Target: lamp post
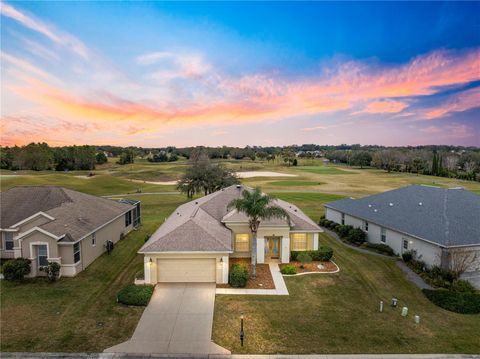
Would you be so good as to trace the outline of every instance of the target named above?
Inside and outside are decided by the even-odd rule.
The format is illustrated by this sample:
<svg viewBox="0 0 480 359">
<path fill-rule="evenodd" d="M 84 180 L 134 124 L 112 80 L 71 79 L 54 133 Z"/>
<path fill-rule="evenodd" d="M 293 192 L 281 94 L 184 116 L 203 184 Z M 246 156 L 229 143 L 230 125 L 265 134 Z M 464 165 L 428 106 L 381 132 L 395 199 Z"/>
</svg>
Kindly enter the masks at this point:
<svg viewBox="0 0 480 359">
<path fill-rule="evenodd" d="M 244 337 L 245 333 L 244 332 L 244 316 L 245 315 L 241 314 L 240 319 L 241 323 L 240 330 L 240 339 L 241 345 L 243 348 Z"/>
</svg>

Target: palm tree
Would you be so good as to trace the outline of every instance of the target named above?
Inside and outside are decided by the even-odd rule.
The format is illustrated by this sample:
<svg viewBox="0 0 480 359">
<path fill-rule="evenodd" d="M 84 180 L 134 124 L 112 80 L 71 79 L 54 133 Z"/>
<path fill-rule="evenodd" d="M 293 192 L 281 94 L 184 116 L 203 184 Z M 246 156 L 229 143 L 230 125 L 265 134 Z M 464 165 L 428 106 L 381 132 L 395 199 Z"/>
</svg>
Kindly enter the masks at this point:
<svg viewBox="0 0 480 359">
<path fill-rule="evenodd" d="M 229 203 L 228 208 L 234 208 L 239 212 L 243 212 L 248 217 L 249 225 L 252 235 L 251 276 L 256 278 L 257 248 L 257 232 L 262 220 L 267 220 L 273 218 L 286 218 L 289 222 L 289 214 L 283 209 L 273 204 L 274 198 L 263 193 L 259 187 L 257 187 L 252 191 L 244 190 L 241 195 L 241 197 L 233 200 Z"/>
</svg>

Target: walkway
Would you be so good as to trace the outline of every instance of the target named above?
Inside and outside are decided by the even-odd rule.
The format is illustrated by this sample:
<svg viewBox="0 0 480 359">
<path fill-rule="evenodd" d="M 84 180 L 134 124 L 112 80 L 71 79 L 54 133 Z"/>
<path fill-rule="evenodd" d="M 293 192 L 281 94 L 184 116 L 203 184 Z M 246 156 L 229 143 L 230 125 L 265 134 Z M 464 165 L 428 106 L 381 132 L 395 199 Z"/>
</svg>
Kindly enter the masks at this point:
<svg viewBox="0 0 480 359">
<path fill-rule="evenodd" d="M 233 288 L 216 288 L 216 294 L 242 295 L 289 295 L 289 293 L 279 267 L 277 263 L 269 263 L 269 268 L 275 285 L 275 289 L 255 289 Z"/>
<path fill-rule="evenodd" d="M 229 351 L 217 345 L 211 341 L 215 295 L 215 283 L 163 283 L 157 285 L 149 304 L 143 314 L 131 339 L 125 342 L 105 350 L 104 353 L 155 353 L 178 354 L 230 354 Z"/>
</svg>

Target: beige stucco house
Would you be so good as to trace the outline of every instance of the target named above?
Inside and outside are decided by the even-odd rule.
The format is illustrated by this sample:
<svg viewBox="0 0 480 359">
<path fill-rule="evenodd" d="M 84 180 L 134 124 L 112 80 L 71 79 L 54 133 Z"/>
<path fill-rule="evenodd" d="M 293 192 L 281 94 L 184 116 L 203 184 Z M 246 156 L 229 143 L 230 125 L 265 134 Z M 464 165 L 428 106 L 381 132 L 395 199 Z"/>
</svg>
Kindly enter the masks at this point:
<svg viewBox="0 0 480 359">
<path fill-rule="evenodd" d="M 160 282 L 209 282 L 228 283 L 229 258 L 251 257 L 251 236 L 246 215 L 227 208 L 230 202 L 241 195 L 242 191 L 251 189 L 241 185 L 235 185 L 179 206 L 165 221 L 138 252 L 144 255 L 145 282 L 153 284 Z M 276 199 L 275 205 L 282 207 L 289 213 L 290 221 L 283 219 L 274 219 L 261 222 L 257 237 L 257 257 L 259 264 L 273 259 L 283 262 L 290 262 L 290 251 L 318 250 L 321 228 L 316 224 L 297 207 L 287 202 Z"/>
<path fill-rule="evenodd" d="M 106 250 L 107 240 L 115 243 L 122 238 L 136 226 L 140 223 L 140 203 L 136 201 L 124 200 L 118 201 L 97 197 L 60 187 L 46 186 L 22 186 L 12 188 L 0 194 L 0 206 L 1 210 L 0 225 L 1 238 L 0 245 L 0 258 L 4 259 L 24 257 L 32 260 L 30 276 L 44 275 L 38 268 L 50 262 L 58 262 L 61 266 L 60 276 L 74 276 L 84 269 Z"/>
<path fill-rule="evenodd" d="M 366 232 L 368 241 L 372 243 L 382 243 L 391 247 L 399 256 L 406 251 L 413 251 L 417 259 L 424 261 L 427 266 L 437 265 L 448 268 L 451 264 L 452 252 L 459 253 L 468 261 L 467 271 L 480 273 L 480 196 L 462 188 L 442 188 L 433 186 L 417 185 L 413 185 L 358 199 L 348 198 L 326 204 L 326 218 L 340 224 L 351 225 L 362 229 Z"/>
</svg>

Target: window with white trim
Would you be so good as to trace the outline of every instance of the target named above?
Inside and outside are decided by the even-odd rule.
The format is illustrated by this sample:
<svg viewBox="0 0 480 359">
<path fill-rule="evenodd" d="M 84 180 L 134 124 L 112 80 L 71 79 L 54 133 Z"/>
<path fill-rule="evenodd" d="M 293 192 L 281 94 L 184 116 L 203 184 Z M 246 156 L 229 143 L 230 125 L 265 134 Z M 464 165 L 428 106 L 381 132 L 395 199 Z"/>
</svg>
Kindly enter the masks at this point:
<svg viewBox="0 0 480 359">
<path fill-rule="evenodd" d="M 403 249 L 408 250 L 408 247 L 409 241 L 405 239 L 403 241 Z"/>
<path fill-rule="evenodd" d="M 345 215 L 343 212 L 341 215 L 341 224 L 344 225 L 345 225 Z"/>
<path fill-rule="evenodd" d="M 382 227 L 381 230 L 381 242 L 385 243 L 386 241 L 386 229 Z"/>
<path fill-rule="evenodd" d="M 369 224 L 366 220 L 364 223 L 364 229 L 367 233 L 368 232 L 369 226 Z"/>
<path fill-rule="evenodd" d="M 235 237 L 235 243 L 234 245 L 235 251 L 240 252 L 249 252 L 250 248 L 249 238 L 249 234 L 236 234 Z"/>
<path fill-rule="evenodd" d="M 4 239 L 4 249 L 7 250 L 13 250 L 14 245 L 13 236 L 13 232 L 5 232 L 3 233 Z"/>
<path fill-rule="evenodd" d="M 92 233 L 91 239 L 92 241 L 92 246 L 95 246 L 96 244 L 96 233 Z"/>
<path fill-rule="evenodd" d="M 302 251 L 307 250 L 307 234 L 305 233 L 293 233 L 292 235 L 291 233 L 292 249 L 294 251 Z"/>
<path fill-rule="evenodd" d="M 132 221 L 132 211 L 129 211 L 125 213 L 125 227 L 129 227 L 127 226 L 131 225 Z"/>
<path fill-rule="evenodd" d="M 48 264 L 48 254 L 47 245 L 39 245 L 37 246 L 38 260 L 38 265 L 41 266 L 47 266 Z"/>
<path fill-rule="evenodd" d="M 79 262 L 81 257 L 80 256 L 80 242 L 78 242 L 74 244 L 73 247 L 74 263 L 78 263 Z"/>
</svg>

